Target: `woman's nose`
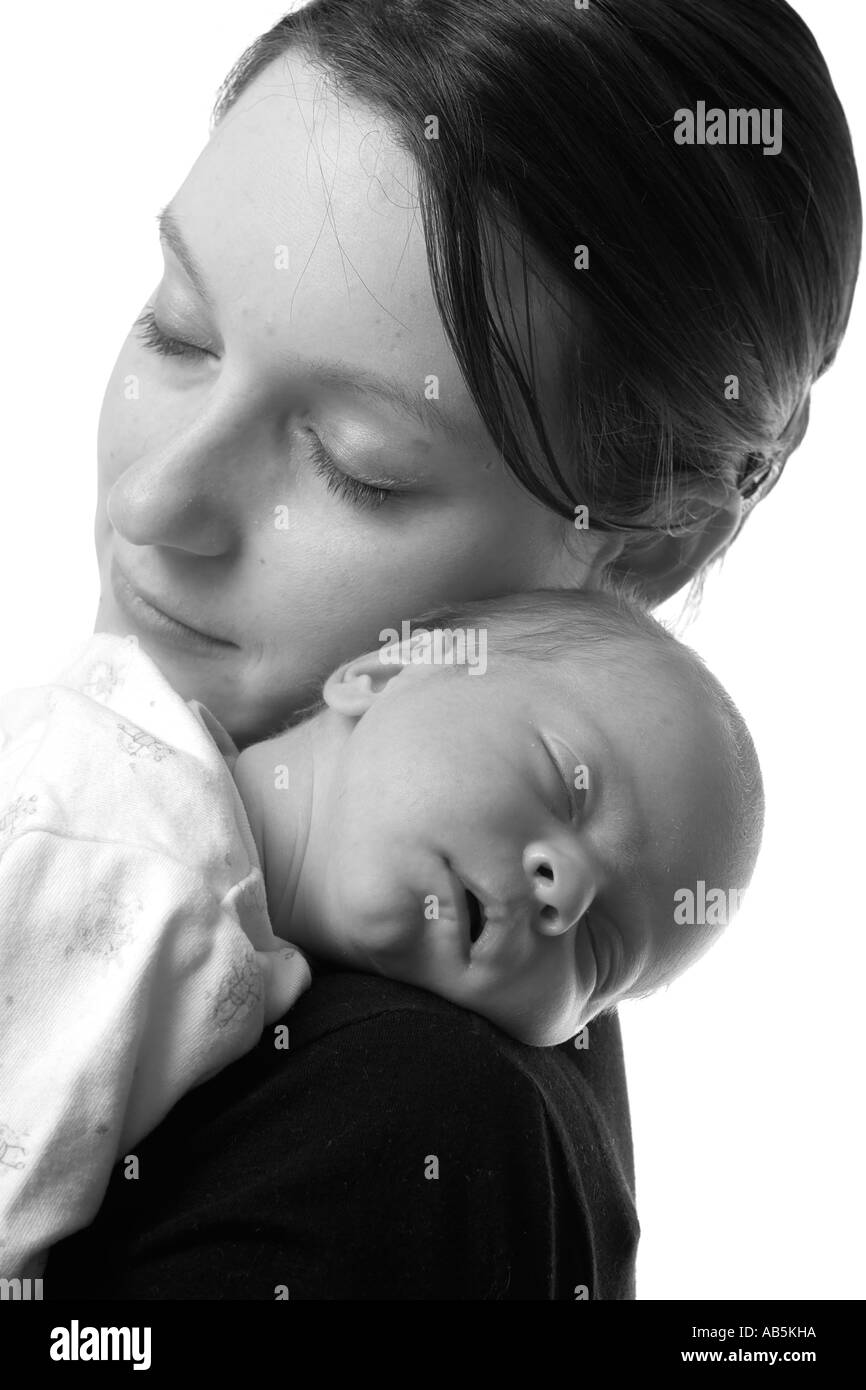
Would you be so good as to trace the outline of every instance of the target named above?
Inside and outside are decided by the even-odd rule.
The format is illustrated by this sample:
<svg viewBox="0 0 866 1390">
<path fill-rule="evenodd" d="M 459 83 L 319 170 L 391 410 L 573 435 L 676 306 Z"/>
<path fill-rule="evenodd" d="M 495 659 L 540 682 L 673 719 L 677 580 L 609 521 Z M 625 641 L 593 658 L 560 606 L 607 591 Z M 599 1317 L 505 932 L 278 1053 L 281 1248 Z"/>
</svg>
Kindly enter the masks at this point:
<svg viewBox="0 0 866 1390">
<path fill-rule="evenodd" d="M 169 547 L 204 556 L 227 554 L 237 543 L 242 513 L 241 499 L 235 495 L 232 476 L 237 476 L 236 444 L 230 461 L 225 454 L 225 443 L 221 447 L 212 440 L 194 442 L 183 436 L 164 447 L 131 463 L 115 481 L 106 499 L 107 517 L 116 531 L 131 544 Z"/>
</svg>

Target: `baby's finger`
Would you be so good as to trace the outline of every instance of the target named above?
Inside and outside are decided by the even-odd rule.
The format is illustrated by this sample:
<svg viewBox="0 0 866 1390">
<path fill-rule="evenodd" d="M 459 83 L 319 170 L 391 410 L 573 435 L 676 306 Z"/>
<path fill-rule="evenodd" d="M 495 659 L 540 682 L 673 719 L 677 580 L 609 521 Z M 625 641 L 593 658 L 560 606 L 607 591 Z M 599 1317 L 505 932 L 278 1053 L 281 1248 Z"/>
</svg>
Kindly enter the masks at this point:
<svg viewBox="0 0 866 1390">
<path fill-rule="evenodd" d="M 261 970 L 264 987 L 264 1023 L 271 1023 L 281 1018 L 296 1001 L 299 996 L 311 984 L 311 972 L 305 957 L 298 949 L 284 943 L 279 948 L 269 951 L 256 951 L 256 957 Z"/>
</svg>

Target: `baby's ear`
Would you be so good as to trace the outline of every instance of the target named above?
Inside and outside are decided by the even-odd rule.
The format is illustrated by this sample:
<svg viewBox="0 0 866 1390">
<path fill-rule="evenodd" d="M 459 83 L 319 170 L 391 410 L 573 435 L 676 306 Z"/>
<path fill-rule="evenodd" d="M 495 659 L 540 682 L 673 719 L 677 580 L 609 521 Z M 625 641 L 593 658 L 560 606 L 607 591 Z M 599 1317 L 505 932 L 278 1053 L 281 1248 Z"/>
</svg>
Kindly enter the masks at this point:
<svg viewBox="0 0 866 1390">
<path fill-rule="evenodd" d="M 326 680 L 323 689 L 323 698 L 328 707 L 336 712 L 352 718 L 360 718 L 387 689 L 390 682 L 404 670 L 404 655 L 398 642 L 390 646 L 366 653 L 339 666 Z"/>
</svg>

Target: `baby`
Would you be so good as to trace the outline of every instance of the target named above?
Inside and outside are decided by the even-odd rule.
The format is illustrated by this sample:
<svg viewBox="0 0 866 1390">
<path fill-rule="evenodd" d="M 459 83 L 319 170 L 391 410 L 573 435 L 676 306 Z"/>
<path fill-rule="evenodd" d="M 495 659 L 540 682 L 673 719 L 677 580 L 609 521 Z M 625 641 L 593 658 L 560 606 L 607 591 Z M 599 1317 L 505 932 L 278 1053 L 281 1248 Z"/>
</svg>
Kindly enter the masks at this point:
<svg viewBox="0 0 866 1390">
<path fill-rule="evenodd" d="M 393 976 L 476 1011 L 525 1044 L 553 1045 L 571 1038 L 601 1011 L 669 982 L 707 948 L 725 922 L 718 912 L 685 927 L 675 904 L 689 887 L 735 902 L 751 876 L 760 840 L 763 801 L 758 763 L 745 725 L 726 694 L 697 658 L 647 615 L 615 597 L 554 591 L 480 602 L 415 626 L 405 640 L 346 662 L 324 682 L 321 705 L 308 719 L 241 753 L 205 707 L 180 699 L 133 637 L 94 636 L 55 685 L 14 693 L 0 701 L 0 1277 L 41 1272 L 47 1247 L 94 1218 L 115 1160 L 155 1127 L 181 1095 L 250 1049 L 310 983 L 310 960 Z M 487 650 L 485 668 L 461 658 L 480 634 Z"/>
</svg>

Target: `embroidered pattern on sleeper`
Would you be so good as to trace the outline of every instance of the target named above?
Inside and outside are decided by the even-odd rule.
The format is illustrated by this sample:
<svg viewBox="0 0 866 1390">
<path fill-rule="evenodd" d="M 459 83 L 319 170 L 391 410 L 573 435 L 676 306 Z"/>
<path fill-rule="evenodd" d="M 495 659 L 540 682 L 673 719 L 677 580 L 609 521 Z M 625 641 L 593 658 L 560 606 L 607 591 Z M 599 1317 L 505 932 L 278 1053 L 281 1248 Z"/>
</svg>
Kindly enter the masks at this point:
<svg viewBox="0 0 866 1390">
<path fill-rule="evenodd" d="M 149 733 L 133 725 L 118 722 L 118 744 L 133 759 L 159 761 L 174 754 L 175 750 Z"/>
<path fill-rule="evenodd" d="M 66 959 L 84 955 L 93 959 L 111 962 L 118 958 L 120 953 L 133 939 L 136 922 L 144 910 L 141 901 L 130 895 L 115 894 L 109 887 L 101 887 L 93 894 L 92 901 L 94 920 L 86 922 L 75 941 L 68 944 L 63 951 Z"/>
<path fill-rule="evenodd" d="M 28 797 L 21 795 L 17 796 L 0 814 L 0 840 L 6 836 L 11 837 L 26 818 L 36 813 L 38 798 L 33 794 Z"/>
<path fill-rule="evenodd" d="M 250 951 L 241 962 L 234 962 L 217 990 L 213 1011 L 213 1017 L 216 1024 L 221 1029 L 243 1020 L 260 1002 L 263 992 L 261 976 L 254 954 Z"/>
<path fill-rule="evenodd" d="M 21 1141 L 21 1137 L 12 1130 L 8 1125 L 0 1123 L 0 1168 L 22 1169 L 25 1165 L 26 1149 Z"/>
<path fill-rule="evenodd" d="M 93 668 L 88 679 L 82 686 L 82 691 L 97 700 L 101 701 L 105 700 L 110 696 L 120 683 L 121 678 L 116 668 L 107 662 L 97 662 Z"/>
</svg>

